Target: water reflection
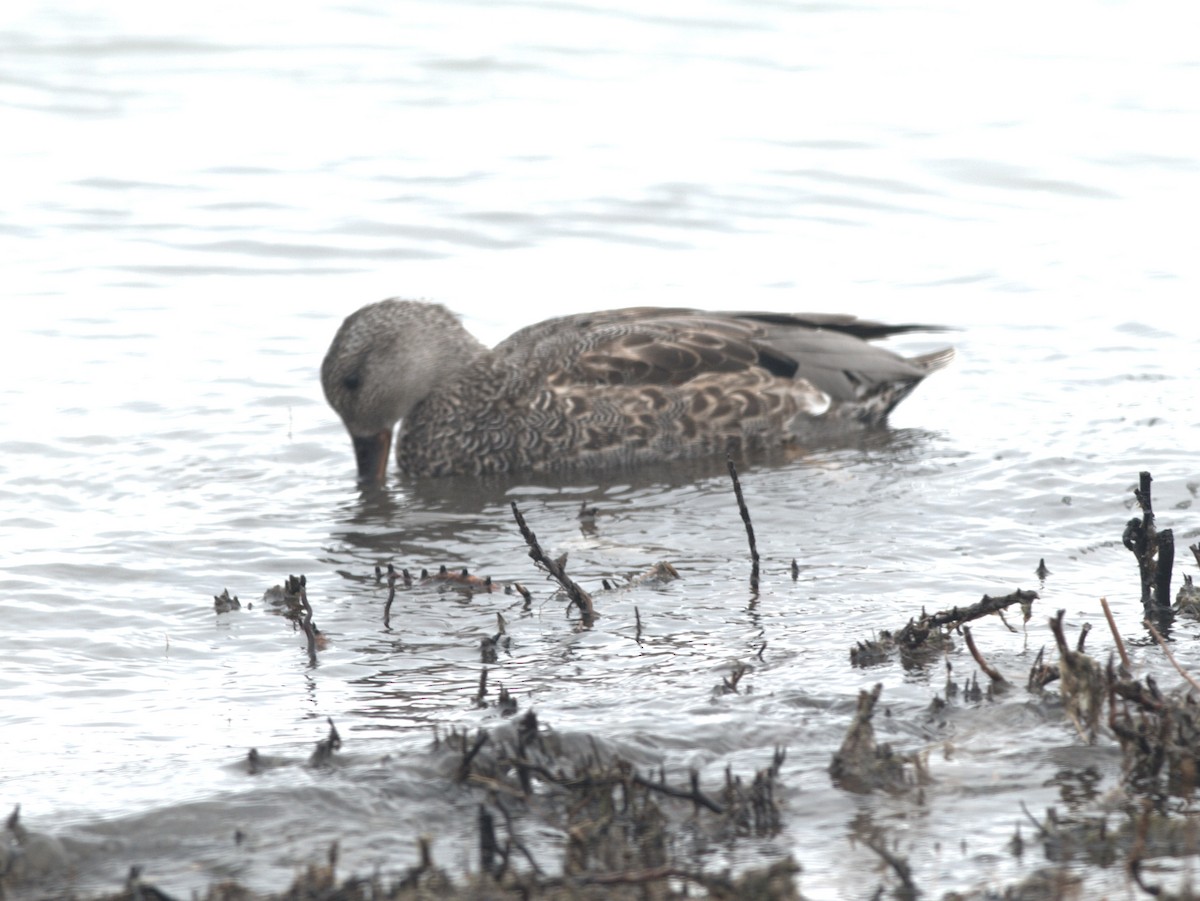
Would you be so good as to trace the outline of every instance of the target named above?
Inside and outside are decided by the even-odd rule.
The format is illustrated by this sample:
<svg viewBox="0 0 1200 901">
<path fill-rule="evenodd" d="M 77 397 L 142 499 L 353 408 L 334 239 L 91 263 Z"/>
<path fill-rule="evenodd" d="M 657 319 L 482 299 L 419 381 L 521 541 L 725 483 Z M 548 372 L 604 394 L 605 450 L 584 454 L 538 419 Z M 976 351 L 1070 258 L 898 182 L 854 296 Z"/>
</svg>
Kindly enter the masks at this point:
<svg viewBox="0 0 1200 901">
<path fill-rule="evenodd" d="M 386 488 L 368 488 L 341 503 L 331 516 L 338 525 L 331 534 L 333 545 L 359 559 L 375 560 L 403 554 L 438 552 L 453 557 L 462 551 L 467 532 L 472 544 L 499 535 L 515 534 L 509 503 L 547 505 L 561 521 L 571 508 L 585 534 L 594 533 L 594 522 L 581 514 L 584 505 L 602 510 L 608 504 L 661 506 L 665 500 L 678 501 L 681 490 L 709 491 L 729 482 L 727 463 L 718 457 L 646 465 L 602 473 L 503 474 L 468 478 L 413 479 L 394 474 Z M 784 483 L 831 466 L 841 468 L 868 467 L 884 479 L 889 471 L 909 468 L 918 463 L 926 449 L 942 436 L 929 430 L 884 428 L 822 435 L 802 447 L 780 448 L 738 456 L 735 462 L 739 471 L 748 475 L 776 474 Z"/>
</svg>

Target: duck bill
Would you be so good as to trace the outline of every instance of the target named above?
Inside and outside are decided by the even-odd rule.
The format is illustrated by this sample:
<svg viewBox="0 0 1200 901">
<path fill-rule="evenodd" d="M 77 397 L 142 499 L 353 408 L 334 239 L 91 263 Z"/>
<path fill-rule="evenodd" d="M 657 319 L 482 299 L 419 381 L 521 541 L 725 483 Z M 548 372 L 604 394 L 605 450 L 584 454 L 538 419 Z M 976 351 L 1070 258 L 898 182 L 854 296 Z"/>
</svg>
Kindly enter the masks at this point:
<svg viewBox="0 0 1200 901">
<path fill-rule="evenodd" d="M 352 436 L 358 471 L 358 480 L 361 485 L 382 485 L 385 480 L 392 438 L 391 430 L 385 430 L 375 434 L 363 436 Z"/>
</svg>

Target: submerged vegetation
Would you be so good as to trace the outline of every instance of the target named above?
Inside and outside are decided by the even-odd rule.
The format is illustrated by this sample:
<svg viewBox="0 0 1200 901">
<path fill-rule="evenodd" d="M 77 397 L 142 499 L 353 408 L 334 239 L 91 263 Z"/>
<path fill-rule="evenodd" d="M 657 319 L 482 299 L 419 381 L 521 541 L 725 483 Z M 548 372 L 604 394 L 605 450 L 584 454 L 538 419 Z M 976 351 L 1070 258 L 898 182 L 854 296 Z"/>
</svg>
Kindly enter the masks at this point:
<svg viewBox="0 0 1200 901">
<path fill-rule="evenodd" d="M 783 768 L 791 749 L 780 747 L 754 772 L 737 773 L 729 764 L 719 784 L 705 784 L 694 769 L 686 780 L 634 764 L 598 734 L 560 734 L 501 687 L 493 696 L 487 670 L 509 646 L 503 617 L 497 613 L 497 633 L 483 640 L 477 706 L 494 709 L 500 726 L 434 735 L 429 753 L 440 761 L 446 789 L 470 793 L 477 813 L 462 829 L 475 835 L 475 865 L 453 872 L 434 859 L 428 835 L 396 836 L 398 846 L 416 849 L 416 864 L 390 873 L 342 874 L 337 843 L 277 893 L 256 893 L 235 882 L 213 883 L 202 897 L 218 901 L 258 898 L 301 899 L 669 899 L 690 897 L 784 901 L 803 898 L 802 847 L 783 853 L 777 837 L 785 831 Z M 1155 524 L 1148 473 L 1143 473 L 1134 494 L 1142 515 L 1126 524 L 1122 542 L 1134 554 L 1145 613 L 1146 649 L 1164 665 L 1134 667 L 1107 604 L 1100 603 L 1117 652 L 1099 660 L 1087 651 L 1088 624 L 1070 636 L 1061 610 L 1046 620 L 1055 644 L 1040 651 L 1027 673 L 1004 673 L 984 659 L 968 624 L 994 616 L 1011 633 L 1021 633 L 1036 616 L 1037 592 L 1025 589 L 932 613 L 922 610 L 901 627 L 858 638 L 848 652 L 855 668 L 875 667 L 898 655 L 906 670 L 946 666 L 945 690 L 930 700 L 931 714 L 1023 693 L 1039 718 L 1067 723 L 1081 745 L 1108 746 L 1120 755 L 1120 784 L 1101 797 L 1098 772 L 1082 770 L 1063 777 L 1068 810 L 1014 811 L 1014 831 L 1005 851 L 1026 875 L 1012 884 L 943 895 L 948 901 L 1083 898 L 1081 866 L 1124 873 L 1131 891 L 1166 900 L 1197 897 L 1178 861 L 1200 854 L 1200 823 L 1191 805 L 1200 779 L 1200 684 L 1175 661 L 1168 638 L 1174 616 L 1196 616 L 1196 593 L 1190 573 L 1173 599 L 1174 534 Z M 833 786 L 852 795 L 880 794 L 920 809 L 939 779 L 925 747 L 896 748 L 877 739 L 874 724 L 884 690 L 879 684 L 860 693 L 842 743 L 827 764 Z M 18 806 L 8 818 L 0 856 L 0 888 L 22 897 L 75 897 L 68 853 L 56 838 L 27 829 Z M 568 575 L 566 556 L 550 556 L 514 502 L 513 516 L 536 567 L 555 583 L 573 629 L 593 629 L 609 593 L 634 585 L 667 582 L 680 576 L 669 562 L 660 562 L 642 574 L 606 580 L 592 593 Z M 863 877 L 861 898 L 936 897 L 919 883 L 895 830 L 862 814 L 849 825 L 850 839 L 873 852 L 880 867 Z M 388 588 L 381 622 L 389 630 L 398 592 L 449 591 L 470 595 L 503 592 L 532 603 L 529 588 L 444 567 L 415 576 L 389 563 L 375 568 L 374 581 Z M 262 602 L 302 634 L 309 663 L 316 666 L 325 647 L 302 574 L 267 591 Z M 344 742 L 333 719 L 307 760 L 273 760 L 251 748 L 244 761 L 248 777 L 280 766 L 338 767 Z M 133 866 L 125 883 L 105 899 L 169 898 Z M 756 597 L 761 572 L 749 511 L 732 464 L 730 471 L 752 554 L 751 591 Z M 713 688 L 714 695 L 742 693 L 751 664 L 738 660 Z M 706 848 L 743 849 L 737 871 L 714 871 L 706 862 Z M 959 685 L 951 676 L 954 664 L 964 661 L 959 639 L 980 672 Z M 216 615 L 238 615 L 244 605 L 226 591 L 213 597 Z M 1165 691 L 1159 683 L 1173 669 L 1184 680 L 1180 691 Z M 596 510 L 583 507 L 580 519 L 593 529 Z M 1014 608 L 1021 612 L 1022 630 L 1005 617 Z M 1042 581 L 1050 574 L 1043 559 L 1034 571 Z M 1189 548 L 1200 564 L 1200 542 Z"/>
</svg>

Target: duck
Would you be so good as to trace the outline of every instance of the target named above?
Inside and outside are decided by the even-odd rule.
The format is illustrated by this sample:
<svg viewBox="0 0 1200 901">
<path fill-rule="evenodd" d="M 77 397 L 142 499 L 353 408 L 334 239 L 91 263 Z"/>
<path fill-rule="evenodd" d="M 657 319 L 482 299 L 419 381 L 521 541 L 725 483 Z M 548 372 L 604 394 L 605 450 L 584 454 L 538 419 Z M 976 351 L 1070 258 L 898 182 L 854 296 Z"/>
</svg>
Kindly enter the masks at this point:
<svg viewBox="0 0 1200 901">
<path fill-rule="evenodd" d="M 525 327 L 490 349 L 473 336 L 450 310 L 439 303 L 392 298 L 363 306 L 343 320 L 322 362 L 320 376 L 324 394 L 351 436 L 360 485 L 384 484 L 393 445 L 400 473 L 416 479 L 528 471 L 591 470 L 746 451 L 798 443 L 819 428 L 876 427 L 927 375 L 946 366 L 954 356 L 953 347 L 907 358 L 870 342 L 895 335 L 942 328 L 918 324 L 889 325 L 842 314 L 801 314 L 762 312 L 707 312 L 699 309 L 635 307 L 560 316 Z"/>
</svg>

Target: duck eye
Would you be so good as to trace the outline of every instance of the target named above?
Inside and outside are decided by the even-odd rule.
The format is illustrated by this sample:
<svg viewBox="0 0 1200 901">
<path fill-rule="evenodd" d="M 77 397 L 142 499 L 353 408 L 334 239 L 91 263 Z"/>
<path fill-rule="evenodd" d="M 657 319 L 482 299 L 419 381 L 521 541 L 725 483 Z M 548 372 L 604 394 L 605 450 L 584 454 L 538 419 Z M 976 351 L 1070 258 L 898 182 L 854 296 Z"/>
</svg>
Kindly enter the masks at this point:
<svg viewBox="0 0 1200 901">
<path fill-rule="evenodd" d="M 361 378 L 359 374 L 355 373 L 345 377 L 343 380 L 343 386 L 350 391 L 356 391 L 361 385 Z"/>
</svg>

